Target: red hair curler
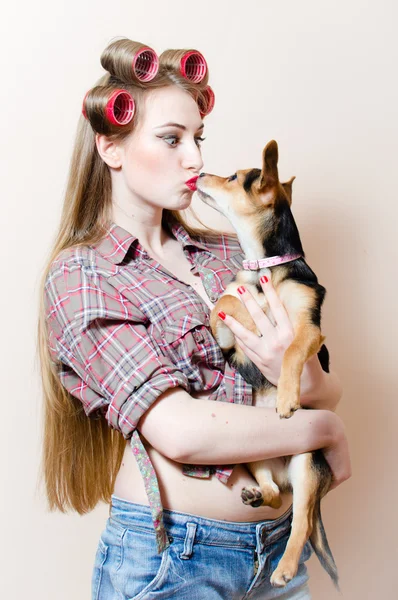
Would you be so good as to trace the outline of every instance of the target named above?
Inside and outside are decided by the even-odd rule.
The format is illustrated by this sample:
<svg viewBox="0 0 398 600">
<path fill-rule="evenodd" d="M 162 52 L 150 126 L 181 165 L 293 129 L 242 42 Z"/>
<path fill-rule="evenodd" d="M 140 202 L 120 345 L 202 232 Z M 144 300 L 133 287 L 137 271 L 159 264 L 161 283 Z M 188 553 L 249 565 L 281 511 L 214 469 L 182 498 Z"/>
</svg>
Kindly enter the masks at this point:
<svg viewBox="0 0 398 600">
<path fill-rule="evenodd" d="M 97 102 L 97 106 L 94 114 L 103 115 L 109 124 L 120 126 L 129 124 L 133 118 L 135 110 L 135 103 L 133 98 L 127 90 L 123 89 L 108 89 L 107 92 L 103 91 L 102 94 L 105 94 L 102 97 L 106 102 L 105 107 L 102 101 L 98 107 L 98 99 Z M 83 101 L 82 112 L 83 116 L 88 119 L 86 108 L 86 102 L 87 96 L 94 90 L 89 90 L 86 94 Z M 106 99 L 106 95 L 109 94 L 107 101 Z M 97 93 L 99 88 L 96 87 Z"/>
<path fill-rule="evenodd" d="M 204 97 L 198 96 L 198 105 L 201 117 L 207 116 L 214 108 L 215 100 L 215 95 L 211 87 L 208 84 L 205 89 L 201 92 Z"/>
<path fill-rule="evenodd" d="M 111 95 L 105 107 L 105 115 L 109 122 L 115 125 L 127 125 L 133 118 L 135 110 L 135 104 L 131 95 L 128 91 L 121 89 L 117 89 Z"/>
<path fill-rule="evenodd" d="M 142 82 L 147 82 L 152 80 L 156 75 L 158 71 L 159 67 L 159 60 L 158 56 L 154 50 L 148 47 L 144 47 L 135 54 L 133 61 L 132 68 L 134 73 L 137 79 Z"/>
<path fill-rule="evenodd" d="M 193 83 L 197 83 L 201 82 L 204 78 L 207 72 L 207 64 L 205 59 L 201 53 L 197 51 L 193 50 L 185 53 L 181 59 L 180 66 L 180 70 L 183 76 L 187 79 Z"/>
</svg>

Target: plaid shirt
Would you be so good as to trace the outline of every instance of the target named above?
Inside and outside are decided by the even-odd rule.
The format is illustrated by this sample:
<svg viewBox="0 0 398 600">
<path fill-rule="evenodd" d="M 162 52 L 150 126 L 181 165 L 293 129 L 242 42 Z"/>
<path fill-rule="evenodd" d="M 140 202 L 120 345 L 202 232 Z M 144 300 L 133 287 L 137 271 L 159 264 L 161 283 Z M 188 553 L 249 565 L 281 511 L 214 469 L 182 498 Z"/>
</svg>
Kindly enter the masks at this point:
<svg viewBox="0 0 398 600">
<path fill-rule="evenodd" d="M 113 223 L 107 234 L 97 245 L 70 248 L 63 251 L 52 264 L 45 285 L 46 310 L 50 352 L 63 386 L 81 401 L 87 415 L 104 415 L 109 424 L 130 440 L 144 478 L 148 495 L 154 491 L 152 505 L 157 504 L 160 518 L 154 518 L 160 549 L 166 545 L 155 473 L 136 429 L 139 419 L 163 392 L 174 387 L 181 387 L 188 392 L 210 391 L 210 400 L 252 404 L 252 388 L 226 361 L 209 327 L 209 308 L 191 286 L 184 283 L 151 258 L 135 237 Z M 217 241 L 192 239 L 181 225 L 175 224 L 170 230 L 182 246 L 194 274 L 199 273 L 209 299 L 214 304 L 242 265 L 243 254 L 236 237 L 221 233 Z M 184 474 L 207 477 L 214 472 L 225 483 L 232 471 L 231 465 L 213 468 L 184 466 Z"/>
</svg>

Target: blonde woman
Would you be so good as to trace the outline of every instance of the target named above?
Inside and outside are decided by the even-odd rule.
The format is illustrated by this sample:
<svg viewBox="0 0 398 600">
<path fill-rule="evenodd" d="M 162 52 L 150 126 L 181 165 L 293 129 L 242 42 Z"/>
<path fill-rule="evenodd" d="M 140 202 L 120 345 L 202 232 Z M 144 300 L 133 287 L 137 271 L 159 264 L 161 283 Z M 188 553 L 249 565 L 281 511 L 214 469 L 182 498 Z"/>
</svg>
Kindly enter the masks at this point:
<svg viewBox="0 0 398 600">
<path fill-rule="evenodd" d="M 220 294 L 242 264 L 242 251 L 234 236 L 188 226 L 181 211 L 190 207 L 196 179 L 203 166 L 201 151 L 203 119 L 215 103 L 204 58 L 198 51 L 165 51 L 161 56 L 138 42 L 122 39 L 109 45 L 100 59 L 107 72 L 86 96 L 77 134 L 60 228 L 44 277 L 39 332 L 45 407 L 44 474 L 50 508 L 73 509 L 81 514 L 93 509 L 100 500 L 110 503 L 110 516 L 99 541 L 92 579 L 92 600 L 184 598 L 197 599 L 297 599 L 310 597 L 305 563 L 312 551 L 309 543 L 304 547 L 297 575 L 284 587 L 272 587 L 269 579 L 283 552 L 290 531 L 292 496 L 284 493 L 280 510 L 264 506 L 255 509 L 241 502 L 241 488 L 253 483 L 244 462 L 323 449 L 334 476 L 333 488 L 350 476 L 350 464 L 343 424 L 333 412 L 342 393 L 336 374 L 323 372 L 316 357 L 306 364 L 301 383 L 303 405 L 317 411 L 298 410 L 292 419 L 280 420 L 273 409 L 254 407 L 251 387 L 227 364 L 209 329 L 209 313 Z M 261 368 L 268 379 L 277 384 L 283 354 L 289 343 L 291 324 L 270 282 L 263 288 L 278 319 L 273 335 L 245 345 L 261 357 Z M 243 300 L 251 311 L 254 299 L 247 297 Z"/>
</svg>

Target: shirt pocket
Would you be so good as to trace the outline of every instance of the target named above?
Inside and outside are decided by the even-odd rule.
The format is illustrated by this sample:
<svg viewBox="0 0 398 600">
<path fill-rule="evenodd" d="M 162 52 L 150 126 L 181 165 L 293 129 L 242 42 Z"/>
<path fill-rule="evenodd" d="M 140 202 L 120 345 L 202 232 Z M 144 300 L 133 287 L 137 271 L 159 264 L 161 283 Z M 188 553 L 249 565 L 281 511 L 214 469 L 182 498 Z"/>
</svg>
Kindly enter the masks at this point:
<svg viewBox="0 0 398 600">
<path fill-rule="evenodd" d="M 203 312 L 195 312 L 176 318 L 173 323 L 163 325 L 161 333 L 161 346 L 163 351 L 181 370 L 187 377 L 193 390 L 198 391 L 207 390 L 220 383 L 222 378 L 225 366 L 225 360 L 221 350 L 212 334 L 209 326 L 210 320 L 209 315 Z"/>
</svg>

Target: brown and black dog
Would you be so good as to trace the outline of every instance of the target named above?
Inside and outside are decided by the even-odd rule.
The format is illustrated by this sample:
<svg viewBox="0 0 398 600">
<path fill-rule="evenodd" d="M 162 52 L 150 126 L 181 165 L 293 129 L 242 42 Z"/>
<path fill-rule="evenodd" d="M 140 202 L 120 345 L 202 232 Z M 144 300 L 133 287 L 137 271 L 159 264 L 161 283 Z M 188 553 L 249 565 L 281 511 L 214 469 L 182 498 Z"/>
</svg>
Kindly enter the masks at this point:
<svg viewBox="0 0 398 600">
<path fill-rule="evenodd" d="M 278 172 L 278 147 L 276 141 L 270 141 L 263 150 L 262 170 L 257 168 L 241 170 L 226 178 L 204 173 L 197 180 L 197 191 L 201 200 L 227 217 L 236 231 L 246 259 L 252 261 L 251 268 L 239 271 L 213 309 L 210 322 L 213 334 L 229 361 L 263 398 L 263 405 L 275 407 L 281 418 L 290 418 L 300 406 L 300 379 L 304 365 L 311 356 L 317 354 L 324 371 L 329 371 L 329 356 L 321 331 L 321 307 L 327 290 L 318 283 L 316 275 L 306 263 L 298 230 L 291 211 L 293 177 L 288 183 L 280 183 Z M 267 505 L 277 508 L 281 506 L 280 492 L 293 490 L 293 514 L 291 534 L 283 556 L 271 577 L 272 586 L 282 587 L 296 575 L 299 561 L 304 546 L 309 538 L 322 565 L 338 588 L 337 569 L 327 541 L 321 518 L 320 501 L 329 488 L 333 476 L 321 450 L 285 458 L 283 462 L 273 459 L 254 462 L 247 465 L 259 485 L 242 489 L 242 501 L 253 506 Z M 239 298 L 237 288 L 242 285 L 250 291 L 268 317 L 273 320 L 259 281 L 262 275 L 268 276 L 285 307 L 294 329 L 294 338 L 284 355 L 281 372 L 277 388 L 271 384 L 235 343 L 234 334 L 217 315 L 221 311 L 232 316 L 253 332 L 259 333 L 252 318 Z M 256 260 L 287 255 L 300 257 L 271 267 L 259 268 Z"/>
</svg>

